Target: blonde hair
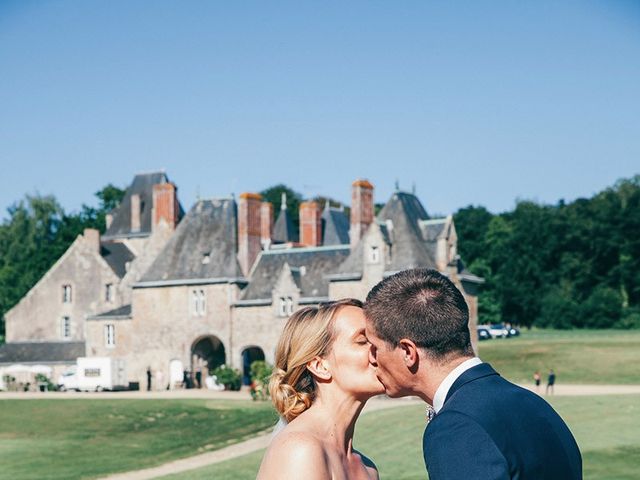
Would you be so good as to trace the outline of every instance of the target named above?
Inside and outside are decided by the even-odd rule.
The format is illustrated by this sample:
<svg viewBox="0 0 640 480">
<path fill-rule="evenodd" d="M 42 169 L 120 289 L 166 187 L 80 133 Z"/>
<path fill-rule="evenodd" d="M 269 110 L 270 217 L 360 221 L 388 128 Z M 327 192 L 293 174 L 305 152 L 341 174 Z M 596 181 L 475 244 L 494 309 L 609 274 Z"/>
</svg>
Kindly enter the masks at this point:
<svg viewBox="0 0 640 480">
<path fill-rule="evenodd" d="M 316 386 L 313 376 L 306 367 L 308 362 L 319 356 L 325 356 L 329 351 L 334 339 L 334 319 L 339 310 L 347 306 L 364 307 L 359 300 L 346 298 L 338 301 L 322 303 L 317 306 L 307 307 L 298 310 L 288 319 L 278 343 L 276 350 L 274 369 L 269 384 L 269 390 L 272 401 L 277 411 L 289 422 L 311 406 L 316 394 Z"/>
</svg>

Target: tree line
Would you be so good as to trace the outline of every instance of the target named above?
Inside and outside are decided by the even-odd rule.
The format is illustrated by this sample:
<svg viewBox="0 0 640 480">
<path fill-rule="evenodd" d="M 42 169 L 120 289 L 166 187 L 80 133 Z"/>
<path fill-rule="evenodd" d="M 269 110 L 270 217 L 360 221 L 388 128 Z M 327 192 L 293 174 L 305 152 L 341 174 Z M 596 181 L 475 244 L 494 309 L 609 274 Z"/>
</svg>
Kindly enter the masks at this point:
<svg viewBox="0 0 640 480">
<path fill-rule="evenodd" d="M 457 211 L 454 218 L 459 240 L 459 251 L 470 271 L 486 279 L 479 300 L 479 316 L 482 323 L 507 322 L 527 326 L 562 328 L 640 328 L 640 176 L 623 180 L 588 199 L 581 198 L 569 203 L 561 201 L 554 205 L 545 205 L 529 201 L 518 201 L 513 211 L 493 215 L 481 206 L 470 206 Z"/>
<path fill-rule="evenodd" d="M 640 328 L 640 175 L 621 181 L 590 198 L 548 205 L 520 200 L 512 211 L 494 214 L 481 206 L 469 206 L 458 210 L 454 215 L 459 240 L 458 249 L 469 271 L 486 279 L 479 297 L 480 323 L 508 322 L 516 325 L 561 328 Z M 105 229 L 105 215 L 119 203 L 125 191 L 109 184 L 96 193 L 97 206 L 83 205 L 79 212 L 66 213 L 53 196 L 29 195 L 8 209 L 8 218 L 0 224 L 0 339 L 4 334 L 4 313 L 14 306 L 47 271 L 85 228 Z M 274 216 L 278 216 L 282 192 L 287 193 L 287 206 L 294 222 L 298 222 L 298 208 L 303 196 L 281 183 L 261 191 L 263 198 L 274 203 Z M 337 207 L 340 203 L 327 197 L 316 197 L 322 206 L 327 200 Z M 382 205 L 376 203 L 376 212 Z"/>
</svg>

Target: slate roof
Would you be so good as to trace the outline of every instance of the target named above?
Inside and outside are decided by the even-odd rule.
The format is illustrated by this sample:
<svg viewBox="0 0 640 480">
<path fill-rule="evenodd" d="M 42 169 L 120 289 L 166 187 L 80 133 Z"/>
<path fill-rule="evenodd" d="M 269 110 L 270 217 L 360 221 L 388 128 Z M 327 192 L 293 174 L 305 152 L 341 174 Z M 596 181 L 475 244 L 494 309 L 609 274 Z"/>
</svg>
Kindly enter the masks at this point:
<svg viewBox="0 0 640 480">
<path fill-rule="evenodd" d="M 104 239 L 137 236 L 147 236 L 151 233 L 152 221 L 153 193 L 153 185 L 158 184 L 163 184 L 169 181 L 167 175 L 163 172 L 156 172 L 152 173 L 144 173 L 135 175 L 132 183 L 127 189 L 123 198 L 119 205 L 109 213 L 113 214 L 113 219 L 111 224 L 103 236 Z M 138 232 L 131 232 L 131 196 L 137 193 L 140 197 L 141 210 L 140 229 Z M 178 221 L 184 214 L 182 207 L 179 203 Z"/>
<path fill-rule="evenodd" d="M 171 284 L 187 284 L 191 281 L 237 279 L 243 276 L 236 257 L 237 247 L 236 227 L 237 223 L 237 206 L 233 199 L 199 200 L 183 219 L 172 236 L 148 270 L 134 287 L 151 286 L 158 282 L 167 282 Z"/>
<path fill-rule="evenodd" d="M 99 320 L 122 319 L 130 319 L 132 310 L 130 303 L 129 305 L 125 305 L 112 310 L 95 315 L 87 317 L 88 320 Z"/>
<path fill-rule="evenodd" d="M 392 245 L 391 263 L 386 268 L 388 272 L 395 272 L 411 268 L 423 267 L 428 268 L 436 268 L 434 257 L 431 246 L 423 239 L 420 222 L 428 219 L 427 213 L 416 196 L 405 192 L 395 192 L 377 216 L 376 223 L 380 226 L 383 237 L 388 244 Z M 341 265 L 338 273 L 343 277 L 362 274 L 364 250 L 363 242 L 359 242 L 347 260 Z"/>
<path fill-rule="evenodd" d="M 39 363 L 62 362 L 75 362 L 77 358 L 85 356 L 86 351 L 84 342 L 11 342 L 0 346 L 0 364 L 15 363 Z"/>
<path fill-rule="evenodd" d="M 325 245 L 342 245 L 349 244 L 350 240 L 349 237 L 350 221 L 343 209 L 338 209 L 330 207 L 327 202 L 327 206 L 324 210 L 321 218 L 322 222 L 323 239 L 322 244 Z"/>
<path fill-rule="evenodd" d="M 324 278 L 325 274 L 336 272 L 339 266 L 347 257 L 349 253 L 349 246 L 326 246 L 322 247 L 297 248 L 263 251 L 259 257 L 256 265 L 252 271 L 249 284 L 243 291 L 241 295 L 240 301 L 264 299 L 271 300 L 273 289 L 285 262 L 291 267 L 294 278 L 301 291 L 301 297 L 308 297 L 315 298 L 328 296 L 328 281 Z"/>
<path fill-rule="evenodd" d="M 101 255 L 120 279 L 126 275 L 126 267 L 127 263 L 132 261 L 135 259 L 135 255 L 123 243 L 115 242 L 101 242 Z"/>
<path fill-rule="evenodd" d="M 426 241 L 435 241 L 442 236 L 446 236 L 447 232 L 445 228 L 447 225 L 447 218 L 441 218 L 437 219 L 429 220 L 419 222 L 419 226 L 421 230 L 423 237 Z"/>
<path fill-rule="evenodd" d="M 298 236 L 293 223 L 291 216 L 286 208 L 282 208 L 274 225 L 272 240 L 275 244 L 281 243 L 298 242 Z"/>
</svg>

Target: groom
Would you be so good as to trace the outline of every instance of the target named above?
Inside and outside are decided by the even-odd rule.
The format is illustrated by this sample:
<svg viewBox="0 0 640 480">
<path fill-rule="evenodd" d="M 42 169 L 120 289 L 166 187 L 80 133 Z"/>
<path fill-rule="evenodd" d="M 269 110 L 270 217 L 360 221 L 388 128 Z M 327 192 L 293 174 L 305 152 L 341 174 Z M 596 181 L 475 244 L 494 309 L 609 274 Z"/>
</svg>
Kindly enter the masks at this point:
<svg viewBox="0 0 640 480">
<path fill-rule="evenodd" d="M 487 480 L 491 479 L 546 480 L 582 480 L 582 463 L 579 449 L 568 427 L 551 406 L 538 396 L 505 380 L 488 364 L 482 362 L 473 352 L 468 325 L 468 308 L 461 293 L 450 280 L 435 270 L 414 269 L 400 272 L 383 280 L 370 291 L 365 306 L 367 321 L 366 334 L 371 344 L 370 363 L 376 367 L 378 377 L 391 397 L 416 395 L 432 406 L 435 415 L 426 428 L 423 439 L 423 453 L 430 480 Z"/>
</svg>

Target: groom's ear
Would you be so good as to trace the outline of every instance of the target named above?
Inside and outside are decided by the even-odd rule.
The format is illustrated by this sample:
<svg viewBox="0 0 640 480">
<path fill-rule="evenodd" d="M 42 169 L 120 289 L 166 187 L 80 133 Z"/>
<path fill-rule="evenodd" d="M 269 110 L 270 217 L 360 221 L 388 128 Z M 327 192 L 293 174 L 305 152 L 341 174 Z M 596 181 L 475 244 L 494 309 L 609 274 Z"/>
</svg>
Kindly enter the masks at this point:
<svg viewBox="0 0 640 480">
<path fill-rule="evenodd" d="M 313 357 L 315 358 L 308 362 L 306 366 L 307 370 L 311 372 L 317 379 L 326 381 L 330 380 L 332 376 L 327 363 L 326 360 L 319 357 Z"/>
<path fill-rule="evenodd" d="M 398 348 L 402 349 L 403 359 L 405 364 L 407 368 L 412 369 L 417 364 L 419 360 L 418 355 L 418 348 L 414 342 L 409 339 L 402 339 L 399 341 Z"/>
</svg>

